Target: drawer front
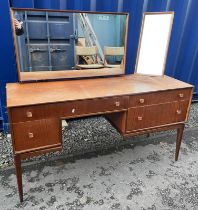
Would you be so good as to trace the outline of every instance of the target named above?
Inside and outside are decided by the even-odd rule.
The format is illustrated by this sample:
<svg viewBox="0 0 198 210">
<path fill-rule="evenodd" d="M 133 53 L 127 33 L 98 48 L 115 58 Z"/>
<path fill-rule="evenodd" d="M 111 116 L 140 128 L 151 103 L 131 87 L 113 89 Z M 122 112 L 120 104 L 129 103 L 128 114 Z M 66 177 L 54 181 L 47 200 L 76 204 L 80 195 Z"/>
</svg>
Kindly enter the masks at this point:
<svg viewBox="0 0 198 210">
<path fill-rule="evenodd" d="M 192 93 L 192 89 L 183 89 L 179 90 L 175 90 L 163 91 L 154 93 L 150 93 L 138 95 L 130 96 L 129 101 L 129 107 L 143 106 L 146 105 L 158 104 L 163 103 L 175 101 L 188 100 L 190 99 Z"/>
<path fill-rule="evenodd" d="M 85 101 L 81 100 L 83 101 L 74 101 L 58 103 L 53 104 L 49 104 L 46 111 L 48 116 L 62 118 L 69 118 L 73 116 L 84 115 L 82 114 L 86 113 L 86 106 Z"/>
<path fill-rule="evenodd" d="M 86 101 L 87 112 L 90 113 L 98 113 L 102 112 L 104 113 L 110 111 L 122 110 L 127 108 L 128 97 L 127 96 L 125 97 L 115 97 L 109 98 L 95 99 Z"/>
<path fill-rule="evenodd" d="M 36 105 L 34 106 L 20 107 L 12 108 L 10 109 L 10 113 L 12 120 L 13 123 L 22 122 L 37 120 L 41 119 L 45 119 L 46 117 L 46 105 Z"/>
<path fill-rule="evenodd" d="M 85 113 L 87 113 L 86 106 L 86 101 L 68 101 L 70 102 L 55 103 L 51 104 L 39 105 L 23 107 L 12 108 L 10 112 L 11 112 L 11 116 L 12 120 L 13 123 L 24 122 L 36 120 L 51 118 L 58 118 L 65 117 L 65 118 L 77 115 L 81 115 Z"/>
<path fill-rule="evenodd" d="M 144 129 L 173 123 L 185 121 L 186 119 L 187 112 L 189 101 L 190 100 L 185 100 L 185 101 L 160 104 L 148 106 L 144 106 L 136 108 L 131 108 L 128 110 L 127 123 L 127 132 L 129 132 L 135 130 Z"/>
<path fill-rule="evenodd" d="M 54 119 L 45 119 L 41 120 L 38 120 L 30 122 L 20 123 L 16 123 L 12 124 L 12 130 L 14 138 L 14 143 L 15 151 L 17 152 L 26 150 L 30 151 L 38 149 L 42 149 L 42 147 L 52 146 L 53 145 L 60 146 L 62 141 L 61 140 L 61 124 L 60 120 Z"/>
</svg>

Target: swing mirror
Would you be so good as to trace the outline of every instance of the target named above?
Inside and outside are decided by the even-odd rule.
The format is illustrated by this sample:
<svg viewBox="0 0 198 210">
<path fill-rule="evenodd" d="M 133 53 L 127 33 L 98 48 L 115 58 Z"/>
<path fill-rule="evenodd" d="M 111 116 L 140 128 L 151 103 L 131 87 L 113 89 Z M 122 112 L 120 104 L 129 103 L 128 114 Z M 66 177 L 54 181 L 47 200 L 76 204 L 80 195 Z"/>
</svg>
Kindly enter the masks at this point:
<svg viewBox="0 0 198 210">
<path fill-rule="evenodd" d="M 154 75 L 159 76 L 164 75 L 165 66 L 169 43 L 172 26 L 174 14 L 173 12 L 165 12 L 157 13 L 145 12 L 143 18 L 141 32 L 140 37 L 137 57 L 136 64 L 136 73 L 141 74 L 150 75 Z"/>
<path fill-rule="evenodd" d="M 55 79 L 91 77 L 101 76 L 120 75 L 125 73 L 126 44 L 127 40 L 128 13 L 108 13 L 69 11 L 51 10 L 25 9 L 11 9 L 11 16 L 14 40 L 19 81 L 33 81 Z"/>
</svg>

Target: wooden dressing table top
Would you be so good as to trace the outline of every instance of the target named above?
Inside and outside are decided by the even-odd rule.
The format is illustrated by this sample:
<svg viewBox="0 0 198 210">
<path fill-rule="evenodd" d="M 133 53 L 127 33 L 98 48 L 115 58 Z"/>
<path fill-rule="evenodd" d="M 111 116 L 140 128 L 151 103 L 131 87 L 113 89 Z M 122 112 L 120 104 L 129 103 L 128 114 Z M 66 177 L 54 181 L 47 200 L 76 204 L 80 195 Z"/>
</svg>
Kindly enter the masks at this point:
<svg viewBox="0 0 198 210">
<path fill-rule="evenodd" d="M 22 106 L 42 104 L 58 102 L 78 100 L 88 99 L 109 97 L 113 96 L 128 95 L 151 92 L 184 88 L 194 87 L 192 85 L 182 82 L 167 76 L 160 77 L 145 76 L 134 74 L 132 75 L 107 78 L 83 79 L 79 80 L 59 81 L 28 83 L 10 83 L 6 85 L 7 91 L 7 107 L 17 107 Z"/>
</svg>

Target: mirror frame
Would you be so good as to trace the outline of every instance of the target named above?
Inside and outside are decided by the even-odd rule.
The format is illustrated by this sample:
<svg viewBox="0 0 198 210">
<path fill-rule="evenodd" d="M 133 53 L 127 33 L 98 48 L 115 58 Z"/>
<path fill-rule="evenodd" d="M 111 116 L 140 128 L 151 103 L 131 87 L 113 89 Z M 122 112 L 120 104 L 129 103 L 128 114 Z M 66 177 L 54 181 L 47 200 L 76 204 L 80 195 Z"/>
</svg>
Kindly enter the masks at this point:
<svg viewBox="0 0 198 210">
<path fill-rule="evenodd" d="M 18 80 L 21 82 L 36 81 L 65 79 L 84 78 L 96 77 L 113 76 L 121 75 L 125 74 L 126 57 L 127 47 L 128 27 L 129 13 L 125 12 L 104 12 L 92 11 L 70 10 L 56 10 L 48 9 L 16 8 L 10 8 L 11 21 L 13 37 L 14 41 L 15 52 L 17 68 L 18 76 Z M 80 70 L 70 70 L 50 71 L 46 71 L 26 72 L 22 72 L 20 71 L 21 69 L 19 61 L 19 54 L 16 35 L 15 30 L 13 18 L 14 18 L 14 11 L 30 11 L 61 12 L 78 13 L 99 14 L 105 14 L 126 15 L 125 39 L 124 49 L 125 53 L 124 55 L 122 68 L 117 69 L 105 68 L 101 70 L 96 69 Z"/>
<path fill-rule="evenodd" d="M 164 76 L 165 69 L 167 56 L 168 54 L 168 50 L 171 36 L 172 26 L 173 26 L 174 12 L 172 11 L 168 11 L 166 12 L 144 12 L 142 21 L 140 35 L 139 39 L 137 55 L 136 58 L 135 71 L 134 73 L 136 74 L 152 76 Z M 162 73 L 161 75 L 148 74 L 138 73 L 137 70 L 139 59 L 141 47 L 142 42 L 142 38 L 144 27 L 145 19 L 146 15 L 159 15 L 161 14 L 170 14 L 172 15 L 170 24 L 169 29 L 167 42 L 165 52 L 164 60 L 163 64 Z"/>
</svg>

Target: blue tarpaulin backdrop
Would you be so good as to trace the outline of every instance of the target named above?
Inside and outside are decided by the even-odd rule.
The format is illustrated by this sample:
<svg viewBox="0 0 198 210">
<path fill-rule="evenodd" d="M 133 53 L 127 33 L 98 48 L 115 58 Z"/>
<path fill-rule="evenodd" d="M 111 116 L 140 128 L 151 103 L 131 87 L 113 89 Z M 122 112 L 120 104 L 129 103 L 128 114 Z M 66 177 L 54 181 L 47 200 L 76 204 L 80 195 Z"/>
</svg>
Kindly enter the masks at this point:
<svg viewBox="0 0 198 210">
<path fill-rule="evenodd" d="M 198 4 L 198 0 L 9 0 L 1 0 L 0 3 L 0 77 L 0 129 L 8 130 L 8 123 L 6 105 L 6 95 L 5 86 L 7 82 L 16 82 L 17 80 L 16 66 L 14 54 L 13 40 L 11 30 L 9 9 L 10 5 L 14 7 L 33 8 L 59 9 L 66 10 L 73 10 L 119 12 L 129 12 L 128 49 L 127 48 L 126 71 L 127 74 L 133 73 L 135 64 L 138 43 L 143 12 L 149 11 L 153 12 L 158 11 L 174 11 L 175 13 L 173 27 L 168 54 L 165 74 L 190 83 L 195 85 L 194 94 L 194 100 L 198 99 L 198 21 L 198 11 L 197 13 Z"/>
</svg>

